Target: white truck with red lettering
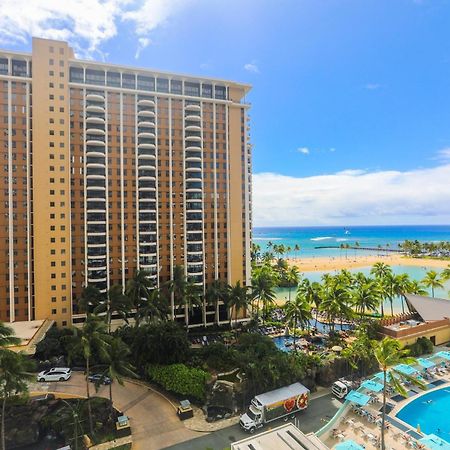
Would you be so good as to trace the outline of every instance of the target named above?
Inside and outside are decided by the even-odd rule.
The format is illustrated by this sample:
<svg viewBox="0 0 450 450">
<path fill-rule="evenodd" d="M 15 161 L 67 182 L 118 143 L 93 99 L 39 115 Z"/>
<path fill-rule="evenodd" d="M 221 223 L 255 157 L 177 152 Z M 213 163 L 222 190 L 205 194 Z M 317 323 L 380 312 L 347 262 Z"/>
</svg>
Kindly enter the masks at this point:
<svg viewBox="0 0 450 450">
<path fill-rule="evenodd" d="M 240 418 L 240 426 L 247 432 L 254 433 L 257 428 L 261 428 L 267 423 L 284 417 L 286 420 L 290 417 L 294 417 L 296 413 L 307 408 L 308 404 L 309 389 L 299 383 L 295 383 L 288 386 L 277 389 L 254 397 L 247 411 Z"/>
</svg>

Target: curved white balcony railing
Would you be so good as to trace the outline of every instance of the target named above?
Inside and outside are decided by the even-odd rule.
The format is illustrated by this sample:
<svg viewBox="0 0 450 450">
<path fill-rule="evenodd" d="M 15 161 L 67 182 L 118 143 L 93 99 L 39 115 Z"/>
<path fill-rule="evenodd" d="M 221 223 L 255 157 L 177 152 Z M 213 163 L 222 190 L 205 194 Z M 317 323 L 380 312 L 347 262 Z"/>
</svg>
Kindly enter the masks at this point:
<svg viewBox="0 0 450 450">
<path fill-rule="evenodd" d="M 198 142 L 202 141 L 202 137 L 200 136 L 190 135 L 186 134 L 185 136 L 185 140 L 194 141 L 198 141 Z M 196 146 L 195 148 L 197 148 Z"/>
<path fill-rule="evenodd" d="M 146 99 L 141 99 L 137 101 L 138 106 L 155 106 L 155 102 L 154 100 Z"/>
<path fill-rule="evenodd" d="M 105 101 L 105 99 L 104 95 L 100 94 L 94 94 L 90 93 L 86 95 L 86 100 L 90 101 L 94 101 L 103 102 Z"/>
<path fill-rule="evenodd" d="M 93 135 L 97 135 L 104 136 L 105 135 L 105 131 L 104 129 L 96 128 L 87 128 L 86 133 L 87 134 Z"/>
<path fill-rule="evenodd" d="M 92 112 L 101 113 L 105 113 L 105 109 L 103 106 L 97 105 L 87 105 L 86 108 L 86 112 Z"/>
<path fill-rule="evenodd" d="M 191 104 L 187 104 L 189 105 L 185 105 L 185 111 L 201 111 L 201 106 L 199 105 Z"/>
<path fill-rule="evenodd" d="M 87 140 L 86 143 L 87 145 L 103 147 L 105 146 L 105 142 L 100 140 L 96 140 L 90 139 L 91 140 Z"/>
<path fill-rule="evenodd" d="M 105 124 L 105 119 L 101 117 L 93 116 L 87 116 L 86 119 L 86 123 L 91 124 Z"/>
</svg>

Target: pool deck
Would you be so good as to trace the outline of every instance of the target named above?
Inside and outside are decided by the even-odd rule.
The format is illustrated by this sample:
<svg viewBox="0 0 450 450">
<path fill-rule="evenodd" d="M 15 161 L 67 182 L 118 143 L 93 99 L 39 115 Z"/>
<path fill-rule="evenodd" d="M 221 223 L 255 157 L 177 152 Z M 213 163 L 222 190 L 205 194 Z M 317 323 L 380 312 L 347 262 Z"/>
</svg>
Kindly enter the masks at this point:
<svg viewBox="0 0 450 450">
<path fill-rule="evenodd" d="M 368 450 L 379 450 L 380 428 L 378 424 L 370 422 L 367 418 L 356 414 L 350 409 L 344 411 L 335 423 L 333 429 L 323 434 L 320 438 L 331 450 L 341 442 L 350 439 L 362 445 Z M 406 448 L 429 448 L 417 443 L 417 440 L 426 435 L 422 433 L 418 433 L 414 427 L 395 416 L 398 412 L 411 402 L 422 396 L 430 393 L 450 386 L 450 370 L 447 374 L 439 376 L 436 380 L 441 380 L 445 382 L 431 389 L 424 390 L 412 396 L 398 402 L 393 401 L 388 398 L 388 402 L 395 405 L 388 414 L 386 420 L 389 424 L 389 429 L 386 430 L 385 437 L 386 449 L 393 450 L 400 450 Z M 372 413 L 381 410 L 382 405 L 381 402 L 377 402 L 372 405 L 367 405 L 366 409 Z"/>
</svg>

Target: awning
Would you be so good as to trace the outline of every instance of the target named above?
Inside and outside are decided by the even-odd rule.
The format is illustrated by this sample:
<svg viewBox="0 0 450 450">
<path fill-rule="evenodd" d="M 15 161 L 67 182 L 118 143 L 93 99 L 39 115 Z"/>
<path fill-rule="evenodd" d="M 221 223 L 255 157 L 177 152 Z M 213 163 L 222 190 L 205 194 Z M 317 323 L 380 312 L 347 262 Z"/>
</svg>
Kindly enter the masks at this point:
<svg viewBox="0 0 450 450">
<path fill-rule="evenodd" d="M 405 364 L 400 364 L 396 366 L 395 365 L 394 370 L 395 370 L 405 375 L 406 375 L 410 376 L 415 374 L 417 371 L 416 369 L 409 365 Z"/>
<path fill-rule="evenodd" d="M 441 351 L 437 353 L 434 355 L 445 359 L 450 360 L 450 351 Z"/>
<path fill-rule="evenodd" d="M 427 369 L 428 368 L 434 367 L 436 364 L 429 359 L 421 358 L 417 358 L 417 362 L 423 367 Z"/>
<path fill-rule="evenodd" d="M 348 441 L 345 441 L 336 445 L 335 448 L 337 450 L 364 450 L 364 447 L 351 440 L 346 440 Z"/>
<path fill-rule="evenodd" d="M 360 387 L 362 387 L 368 390 L 375 392 L 379 392 L 383 390 L 383 385 L 373 380 L 367 380 L 363 382 Z"/>
<path fill-rule="evenodd" d="M 362 406 L 364 406 L 369 402 L 370 398 L 371 397 L 367 395 L 353 390 L 347 394 L 346 399 L 347 400 Z"/>
<path fill-rule="evenodd" d="M 382 381 L 384 380 L 384 374 L 382 371 L 375 374 L 374 377 L 377 378 Z M 390 382 L 392 378 L 392 376 L 390 372 L 388 371 L 386 375 L 387 375 L 386 378 L 388 382 Z"/>
<path fill-rule="evenodd" d="M 446 441 L 436 435 L 432 434 L 431 434 L 419 440 L 419 442 L 426 446 L 428 449 L 433 450 L 450 450 L 450 444 Z"/>
</svg>

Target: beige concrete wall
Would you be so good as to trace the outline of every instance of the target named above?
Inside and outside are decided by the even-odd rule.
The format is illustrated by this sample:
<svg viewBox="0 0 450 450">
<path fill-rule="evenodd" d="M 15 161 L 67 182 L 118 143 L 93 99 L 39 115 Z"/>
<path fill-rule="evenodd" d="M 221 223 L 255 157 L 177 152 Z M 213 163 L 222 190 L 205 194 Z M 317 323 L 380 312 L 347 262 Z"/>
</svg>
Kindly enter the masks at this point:
<svg viewBox="0 0 450 450">
<path fill-rule="evenodd" d="M 59 326 L 71 325 L 71 256 L 70 213 L 70 130 L 68 78 L 69 72 L 68 59 L 74 55 L 67 44 L 62 42 L 34 38 L 32 53 L 33 75 L 32 80 L 33 100 L 33 191 L 34 231 L 34 271 L 35 293 L 35 319 L 54 319 Z"/>
<path fill-rule="evenodd" d="M 419 334 L 421 335 L 408 336 L 402 337 L 398 339 L 402 346 L 410 345 L 415 343 L 419 337 L 426 337 L 430 339 L 435 336 L 435 345 L 441 345 L 450 342 L 450 326 L 436 330 L 432 330 Z"/>
</svg>

